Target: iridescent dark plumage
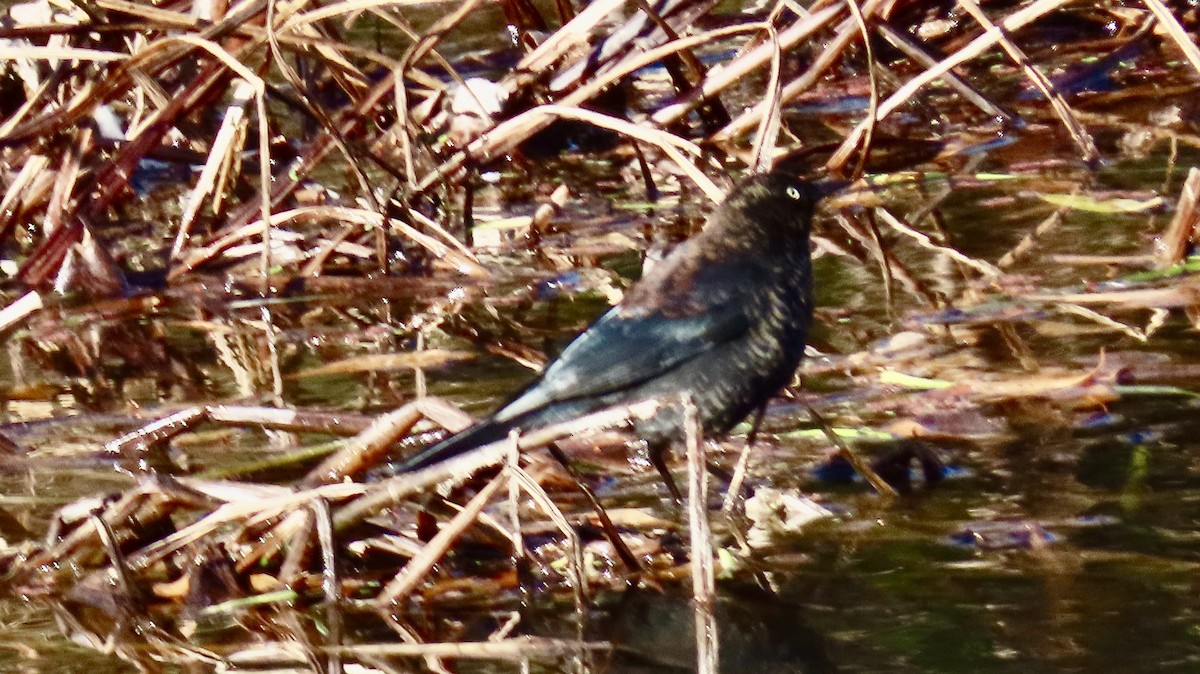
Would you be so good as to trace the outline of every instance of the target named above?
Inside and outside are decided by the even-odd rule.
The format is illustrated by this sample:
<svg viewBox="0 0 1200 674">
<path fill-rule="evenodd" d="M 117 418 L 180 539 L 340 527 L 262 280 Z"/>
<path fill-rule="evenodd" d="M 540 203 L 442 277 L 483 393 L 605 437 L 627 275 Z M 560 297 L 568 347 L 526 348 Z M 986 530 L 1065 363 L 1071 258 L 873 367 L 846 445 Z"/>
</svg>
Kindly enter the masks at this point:
<svg viewBox="0 0 1200 674">
<path fill-rule="evenodd" d="M 526 432 L 616 405 L 657 397 L 665 399 L 689 393 L 705 433 L 724 434 L 786 385 L 801 361 L 812 316 L 813 300 L 809 236 L 813 207 L 821 194 L 814 186 L 779 172 L 751 177 L 738 185 L 711 216 L 702 232 L 677 248 L 628 291 L 623 301 L 601 317 L 544 370 L 543 376 L 485 420 L 395 465 L 400 472 L 426 467 L 503 438 L 514 428 Z M 682 415 L 678 405 L 666 405 L 652 418 L 638 424 L 635 430 L 655 447 L 681 435 Z"/>
</svg>

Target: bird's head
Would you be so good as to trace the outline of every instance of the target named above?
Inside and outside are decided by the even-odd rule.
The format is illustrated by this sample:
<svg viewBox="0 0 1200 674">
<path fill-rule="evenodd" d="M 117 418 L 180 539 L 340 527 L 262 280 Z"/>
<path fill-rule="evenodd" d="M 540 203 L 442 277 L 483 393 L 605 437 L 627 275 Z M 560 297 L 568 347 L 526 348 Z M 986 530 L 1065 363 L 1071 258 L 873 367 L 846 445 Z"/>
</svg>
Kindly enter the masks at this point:
<svg viewBox="0 0 1200 674">
<path fill-rule="evenodd" d="M 752 176 L 742 181 L 727 197 L 722 208 L 731 222 L 740 222 L 743 227 L 759 231 L 769 236 L 801 237 L 806 242 L 810 229 L 813 211 L 817 202 L 836 187 L 813 183 L 779 171 Z"/>
</svg>

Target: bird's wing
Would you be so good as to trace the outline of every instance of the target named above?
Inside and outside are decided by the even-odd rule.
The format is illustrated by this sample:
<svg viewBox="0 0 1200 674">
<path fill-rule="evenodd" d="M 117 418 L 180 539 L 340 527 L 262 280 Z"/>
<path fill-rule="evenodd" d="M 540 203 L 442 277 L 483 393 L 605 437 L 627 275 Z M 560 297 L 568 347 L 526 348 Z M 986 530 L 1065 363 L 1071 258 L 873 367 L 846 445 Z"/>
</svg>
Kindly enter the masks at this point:
<svg viewBox="0 0 1200 674">
<path fill-rule="evenodd" d="M 744 335 L 752 324 L 749 309 L 739 289 L 747 287 L 730 281 L 739 277 L 751 285 L 757 280 L 744 269 L 709 269 L 691 278 L 688 294 L 699 293 L 701 300 L 684 315 L 658 307 L 633 307 L 623 304 L 609 311 L 567 347 L 547 369 L 540 380 L 496 413 L 494 420 L 505 421 L 557 402 L 598 396 L 627 389 L 654 378 L 719 345 Z M 703 292 L 716 274 L 731 274 L 712 286 L 710 294 Z"/>
</svg>

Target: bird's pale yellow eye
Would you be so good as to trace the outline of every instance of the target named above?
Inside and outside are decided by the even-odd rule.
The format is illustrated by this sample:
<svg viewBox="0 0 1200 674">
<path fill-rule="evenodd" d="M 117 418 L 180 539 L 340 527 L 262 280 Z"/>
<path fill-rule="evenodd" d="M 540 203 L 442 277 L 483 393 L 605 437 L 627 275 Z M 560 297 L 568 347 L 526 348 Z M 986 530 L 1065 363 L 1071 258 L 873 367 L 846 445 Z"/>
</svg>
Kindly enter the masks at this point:
<svg viewBox="0 0 1200 674">
<path fill-rule="evenodd" d="M 790 198 L 794 200 L 799 200 L 801 196 L 799 190 L 795 187 L 788 187 L 786 190 L 786 195 Z"/>
</svg>

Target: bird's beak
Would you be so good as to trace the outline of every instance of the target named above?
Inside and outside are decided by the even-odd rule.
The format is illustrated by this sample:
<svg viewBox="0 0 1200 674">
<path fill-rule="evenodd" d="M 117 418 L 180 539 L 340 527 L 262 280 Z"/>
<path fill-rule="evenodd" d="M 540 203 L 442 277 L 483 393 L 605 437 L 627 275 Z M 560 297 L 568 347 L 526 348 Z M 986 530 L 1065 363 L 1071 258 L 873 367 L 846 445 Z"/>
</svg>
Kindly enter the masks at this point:
<svg viewBox="0 0 1200 674">
<path fill-rule="evenodd" d="M 852 181 L 832 179 L 816 180 L 812 185 L 815 193 L 818 199 L 829 196 L 844 189 L 852 184 Z"/>
</svg>

